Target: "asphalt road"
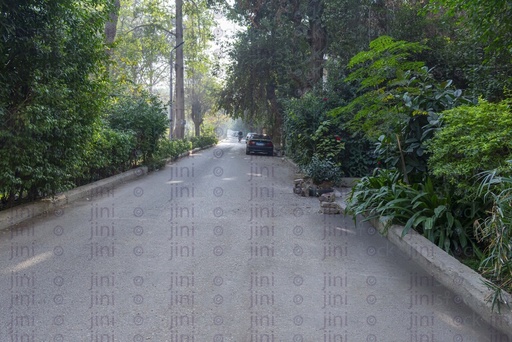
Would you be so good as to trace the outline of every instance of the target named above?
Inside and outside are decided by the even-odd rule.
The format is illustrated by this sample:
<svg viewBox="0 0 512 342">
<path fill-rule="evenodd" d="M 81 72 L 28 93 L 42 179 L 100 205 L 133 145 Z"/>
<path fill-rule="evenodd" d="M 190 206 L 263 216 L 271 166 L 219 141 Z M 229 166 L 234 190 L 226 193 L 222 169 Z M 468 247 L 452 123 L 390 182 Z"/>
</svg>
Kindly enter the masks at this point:
<svg viewBox="0 0 512 342">
<path fill-rule="evenodd" d="M 498 335 L 462 304 L 462 299 L 451 293 L 411 262 L 412 256 L 399 251 L 368 224 L 354 225 L 351 219 L 338 215 L 320 215 L 317 198 L 302 198 L 292 193 L 294 169 L 279 157 L 245 156 L 244 145 L 234 138 L 210 149 L 202 151 L 112 191 L 100 192 L 89 198 L 0 233 L 0 341 L 17 342 L 49 341 L 136 342 L 226 341 L 247 342 L 287 341 L 336 342 L 358 341 L 367 342 L 431 342 L 508 341 L 508 337 Z"/>
</svg>

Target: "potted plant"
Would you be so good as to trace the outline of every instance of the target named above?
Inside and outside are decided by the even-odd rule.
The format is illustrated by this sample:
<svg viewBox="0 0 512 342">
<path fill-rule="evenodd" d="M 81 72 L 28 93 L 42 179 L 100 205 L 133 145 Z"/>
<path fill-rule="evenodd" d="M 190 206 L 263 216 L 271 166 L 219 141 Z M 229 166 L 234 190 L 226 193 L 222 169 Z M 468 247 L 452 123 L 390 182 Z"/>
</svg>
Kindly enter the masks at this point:
<svg viewBox="0 0 512 342">
<path fill-rule="evenodd" d="M 341 167 L 329 159 L 322 160 L 316 155 L 314 155 L 310 163 L 304 167 L 304 172 L 307 178 L 310 179 L 313 184 L 310 191 L 310 195 L 318 196 L 324 193 L 333 192 L 333 186 L 340 181 L 342 174 Z"/>
</svg>

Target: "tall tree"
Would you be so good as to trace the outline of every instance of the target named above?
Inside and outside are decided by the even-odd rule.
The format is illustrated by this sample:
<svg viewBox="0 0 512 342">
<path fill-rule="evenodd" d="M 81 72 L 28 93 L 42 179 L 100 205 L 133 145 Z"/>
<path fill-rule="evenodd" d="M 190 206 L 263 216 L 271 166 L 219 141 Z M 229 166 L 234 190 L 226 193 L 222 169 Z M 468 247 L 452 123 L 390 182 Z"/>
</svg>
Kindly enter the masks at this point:
<svg viewBox="0 0 512 342">
<path fill-rule="evenodd" d="M 120 6 L 120 0 L 110 0 L 111 4 L 110 8 L 111 8 L 109 15 L 109 20 L 105 24 L 105 42 L 109 47 L 114 41 L 116 36 L 117 30 L 117 26 L 119 14 Z"/>
<path fill-rule="evenodd" d="M 194 126 L 195 136 L 200 136 L 201 132 L 201 127 L 204 121 L 205 117 L 208 113 L 213 114 L 212 111 L 215 110 L 215 101 L 219 86 L 216 79 L 208 73 L 201 73 L 197 72 L 189 78 L 188 76 L 189 82 L 188 88 L 189 90 L 189 100 L 191 104 L 191 116 Z"/>
<path fill-rule="evenodd" d="M 176 67 L 175 65 L 176 73 L 176 123 L 174 136 L 178 139 L 183 139 L 185 135 L 185 126 L 186 122 L 185 117 L 184 71 L 183 48 L 176 49 Z M 183 44 L 183 0 L 176 0 L 176 46 Z"/>
</svg>

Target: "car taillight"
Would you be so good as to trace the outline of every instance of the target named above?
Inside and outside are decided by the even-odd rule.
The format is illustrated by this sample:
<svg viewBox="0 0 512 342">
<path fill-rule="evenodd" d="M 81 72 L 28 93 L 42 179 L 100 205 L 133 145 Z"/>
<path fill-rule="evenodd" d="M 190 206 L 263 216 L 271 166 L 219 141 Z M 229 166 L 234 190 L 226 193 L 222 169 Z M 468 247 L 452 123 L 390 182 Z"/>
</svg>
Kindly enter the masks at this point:
<svg viewBox="0 0 512 342">
<path fill-rule="evenodd" d="M 268 142 L 266 145 L 266 146 L 271 147 L 273 146 L 273 143 L 272 142 Z"/>
<path fill-rule="evenodd" d="M 250 145 L 254 145 L 255 143 L 255 142 L 251 140 L 249 143 Z"/>
</svg>

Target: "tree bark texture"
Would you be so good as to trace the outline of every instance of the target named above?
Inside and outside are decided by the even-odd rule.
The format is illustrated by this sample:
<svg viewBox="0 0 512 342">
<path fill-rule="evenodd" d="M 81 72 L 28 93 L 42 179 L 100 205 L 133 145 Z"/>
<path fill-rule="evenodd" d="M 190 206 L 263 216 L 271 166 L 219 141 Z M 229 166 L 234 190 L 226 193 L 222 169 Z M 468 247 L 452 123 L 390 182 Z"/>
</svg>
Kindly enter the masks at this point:
<svg viewBox="0 0 512 342">
<path fill-rule="evenodd" d="M 324 5 L 323 0 L 311 0 L 308 8 L 309 26 L 309 42 L 311 54 L 310 65 L 310 69 L 307 78 L 307 82 L 310 88 L 318 83 L 323 77 L 324 63 L 324 56 L 327 45 L 327 32 L 322 20 Z"/>
<path fill-rule="evenodd" d="M 176 51 L 176 124 L 174 137 L 177 139 L 184 139 L 185 125 L 184 94 L 184 67 L 183 48 L 181 45 Z M 176 44 L 177 46 L 183 42 L 183 0 L 176 0 Z"/>
<path fill-rule="evenodd" d="M 118 19 L 120 7 L 120 0 L 111 0 L 112 6 L 112 10 L 109 15 L 109 20 L 105 24 L 105 42 L 107 46 L 113 44 L 116 36 Z M 107 53 L 111 54 L 111 50 L 109 47 Z"/>
</svg>

